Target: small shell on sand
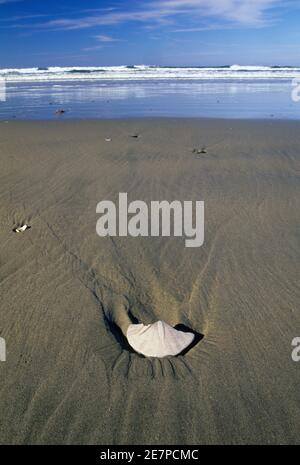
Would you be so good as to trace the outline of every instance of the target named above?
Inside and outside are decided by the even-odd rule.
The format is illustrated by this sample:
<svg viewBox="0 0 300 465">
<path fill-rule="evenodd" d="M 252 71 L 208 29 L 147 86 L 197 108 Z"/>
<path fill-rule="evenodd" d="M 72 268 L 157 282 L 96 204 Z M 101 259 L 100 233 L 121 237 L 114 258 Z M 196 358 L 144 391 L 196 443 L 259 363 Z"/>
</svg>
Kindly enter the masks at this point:
<svg viewBox="0 0 300 465">
<path fill-rule="evenodd" d="M 200 148 L 202 149 L 193 149 L 193 153 L 200 154 L 205 154 L 207 153 L 207 149 L 204 147 Z"/>
<path fill-rule="evenodd" d="M 135 351 L 149 357 L 157 357 L 161 358 L 167 356 L 174 356 L 179 354 L 185 350 L 194 340 L 194 334 L 177 330 L 163 321 L 158 321 L 150 325 L 136 324 L 130 324 L 127 330 L 127 338 L 130 345 Z"/>
<path fill-rule="evenodd" d="M 110 138 L 105 138 L 106 143 L 107 142 L 111 142 L 112 139 Z"/>
<path fill-rule="evenodd" d="M 31 228 L 32 227 L 26 224 L 25 224 L 21 226 L 13 229 L 13 232 L 19 233 L 22 232 L 26 231 L 26 230 Z"/>
</svg>

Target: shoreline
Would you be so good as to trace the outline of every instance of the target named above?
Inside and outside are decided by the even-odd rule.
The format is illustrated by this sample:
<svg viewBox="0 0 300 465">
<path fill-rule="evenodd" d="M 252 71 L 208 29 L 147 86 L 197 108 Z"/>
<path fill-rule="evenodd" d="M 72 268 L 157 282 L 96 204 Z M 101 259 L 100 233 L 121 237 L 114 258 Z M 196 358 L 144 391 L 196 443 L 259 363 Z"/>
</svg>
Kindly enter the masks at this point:
<svg viewBox="0 0 300 465">
<path fill-rule="evenodd" d="M 159 120 L 165 121 L 170 120 L 178 121 L 182 120 L 193 121 L 197 120 L 201 121 L 222 122 L 230 121 L 235 122 L 243 122 L 247 123 L 256 122 L 266 123 L 270 122 L 283 123 L 300 123 L 300 115 L 299 119 L 279 118 L 272 117 L 266 118 L 243 118 L 239 117 L 233 118 L 209 116 L 201 117 L 203 116 L 188 116 L 190 117 L 182 116 L 142 116 L 112 117 L 104 118 L 106 117 L 92 118 L 73 117 L 63 116 L 58 116 L 56 117 L 42 119 L 26 118 L 23 119 L 15 118 L 8 119 L 0 118 L 0 123 L 27 123 L 45 123 L 68 122 L 99 122 L 104 121 L 108 122 L 121 121 L 150 121 L 148 122 Z"/>
</svg>

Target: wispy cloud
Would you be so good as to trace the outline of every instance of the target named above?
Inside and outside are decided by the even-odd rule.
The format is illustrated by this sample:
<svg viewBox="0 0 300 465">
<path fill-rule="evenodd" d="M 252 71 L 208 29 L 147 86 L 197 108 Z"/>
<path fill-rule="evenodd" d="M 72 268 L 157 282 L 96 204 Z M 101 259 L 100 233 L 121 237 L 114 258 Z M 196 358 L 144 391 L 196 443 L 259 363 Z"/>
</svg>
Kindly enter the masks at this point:
<svg viewBox="0 0 300 465">
<path fill-rule="evenodd" d="M 117 42 L 120 40 L 105 34 L 99 34 L 101 35 L 96 35 L 92 37 L 97 40 L 101 44 L 94 45 L 87 47 L 83 48 L 82 50 L 87 52 L 92 51 L 100 50 L 106 47 L 115 42 Z"/>
<path fill-rule="evenodd" d="M 119 40 L 108 35 L 100 34 L 102 35 L 98 35 L 94 36 L 98 41 L 108 43 L 112 42 L 116 42 Z"/>
<path fill-rule="evenodd" d="M 10 27 L 31 27 L 35 29 L 58 30 L 74 30 L 119 25 L 132 22 L 141 23 L 145 27 L 149 29 L 168 25 L 173 26 L 173 32 L 194 32 L 212 29 L 225 29 L 239 27 L 261 27 L 269 25 L 274 18 L 275 7 L 285 7 L 298 4 L 298 0 L 147 0 L 138 2 L 135 7 L 124 9 L 120 6 L 114 8 L 75 11 L 67 17 L 62 17 L 32 24 L 16 24 Z M 102 34 L 98 40 L 107 42 L 116 40 Z M 8 2 L 22 0 L 0 0 L 0 4 Z"/>
<path fill-rule="evenodd" d="M 0 18 L 0 21 L 3 22 L 23 21 L 30 19 L 35 19 L 44 17 L 44 18 L 49 16 L 50 15 L 42 14 L 32 14 L 28 15 L 27 14 L 23 15 L 19 15 L 2 18 Z"/>
<path fill-rule="evenodd" d="M 254 25 L 266 19 L 266 14 L 273 8 L 283 2 L 280 0 L 217 0 L 213 1 L 209 0 L 158 0 L 152 4 L 161 10 L 172 11 L 176 13 L 186 14 L 188 12 L 201 17 L 216 17 L 220 19 L 233 21 L 244 24 Z"/>
<path fill-rule="evenodd" d="M 55 28 L 67 30 L 89 28 L 99 26 L 114 25 L 126 22 L 140 22 L 148 24 L 167 21 L 178 21 L 183 17 L 187 17 L 194 22 L 209 18 L 216 18 L 220 21 L 252 26 L 258 26 L 263 24 L 269 19 L 269 15 L 272 9 L 283 4 L 283 0 L 173 0 L 153 0 L 153 1 L 140 4 L 137 8 L 130 11 L 115 10 L 83 16 L 79 18 L 67 18 L 52 20 L 43 24 L 44 27 L 51 28 Z"/>
<path fill-rule="evenodd" d="M 4 4 L 17 2 L 22 1 L 24 0 L 0 0 L 0 5 Z"/>
<path fill-rule="evenodd" d="M 82 50 L 87 52 L 92 51 L 100 50 L 104 48 L 103 47 L 102 45 L 98 45 L 94 46 L 82 48 Z"/>
</svg>

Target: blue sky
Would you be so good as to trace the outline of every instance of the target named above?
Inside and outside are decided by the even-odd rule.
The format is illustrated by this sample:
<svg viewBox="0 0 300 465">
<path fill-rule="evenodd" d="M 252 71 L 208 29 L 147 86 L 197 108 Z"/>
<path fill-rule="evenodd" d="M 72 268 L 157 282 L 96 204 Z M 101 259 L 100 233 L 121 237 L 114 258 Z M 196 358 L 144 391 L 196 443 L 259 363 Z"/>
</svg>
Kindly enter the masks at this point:
<svg viewBox="0 0 300 465">
<path fill-rule="evenodd" d="M 237 64 L 270 65 L 300 65 L 300 0 L 128 0 L 124 1 L 102 0 L 0 0 L 0 67 L 67 66 L 150 64 L 182 66 L 195 66 Z"/>
</svg>

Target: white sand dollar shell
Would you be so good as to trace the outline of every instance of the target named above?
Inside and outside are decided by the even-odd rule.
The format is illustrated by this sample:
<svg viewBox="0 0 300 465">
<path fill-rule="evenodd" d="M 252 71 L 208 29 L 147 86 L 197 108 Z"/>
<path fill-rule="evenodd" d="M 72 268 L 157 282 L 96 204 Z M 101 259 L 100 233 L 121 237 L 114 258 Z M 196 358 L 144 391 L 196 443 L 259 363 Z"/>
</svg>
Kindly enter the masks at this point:
<svg viewBox="0 0 300 465">
<path fill-rule="evenodd" d="M 18 233 L 23 232 L 30 227 L 26 224 L 23 225 L 23 226 L 15 228 L 15 229 L 14 231 Z"/>
<path fill-rule="evenodd" d="M 163 321 L 158 321 L 150 325 L 136 324 L 130 324 L 127 330 L 127 338 L 130 345 L 135 351 L 149 357 L 159 357 L 159 358 L 172 355 L 178 355 L 191 344 L 194 338 L 194 334 L 177 330 Z"/>
</svg>

